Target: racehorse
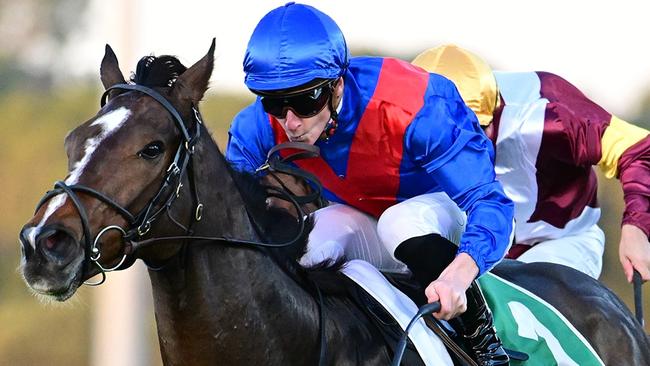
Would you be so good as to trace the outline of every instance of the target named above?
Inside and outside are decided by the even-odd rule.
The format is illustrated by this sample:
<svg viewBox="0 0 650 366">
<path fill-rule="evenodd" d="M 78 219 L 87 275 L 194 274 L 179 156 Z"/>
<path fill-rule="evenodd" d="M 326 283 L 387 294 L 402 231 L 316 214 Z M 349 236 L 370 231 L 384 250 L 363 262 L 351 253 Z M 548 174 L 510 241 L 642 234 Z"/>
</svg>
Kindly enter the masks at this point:
<svg viewBox="0 0 650 366">
<path fill-rule="evenodd" d="M 112 49 L 108 46 L 99 72 L 105 89 L 102 106 L 97 115 L 73 130 L 65 139 L 69 173 L 39 204 L 35 214 L 20 232 L 22 255 L 21 271 L 28 286 L 37 294 L 60 301 L 68 300 L 82 284 L 99 274 L 128 267 L 138 258 L 148 265 L 163 363 L 167 365 L 261 364 L 268 365 L 387 365 L 393 353 L 366 311 L 348 296 L 351 283 L 333 267 L 307 270 L 296 265 L 294 260 L 302 254 L 311 223 L 267 206 L 268 187 L 261 185 L 255 178 L 232 170 L 202 123 L 197 107 L 207 89 L 213 66 L 214 40 L 210 49 L 203 58 L 187 70 L 174 56 L 146 57 L 139 62 L 131 84 L 125 82 Z M 540 264 L 505 263 L 496 272 L 547 300 L 563 312 L 587 338 L 606 364 L 629 365 L 650 364 L 649 344 L 645 334 L 619 299 L 597 282 L 573 272 Z M 406 364 L 421 364 L 421 360 L 412 357 Z"/>
</svg>

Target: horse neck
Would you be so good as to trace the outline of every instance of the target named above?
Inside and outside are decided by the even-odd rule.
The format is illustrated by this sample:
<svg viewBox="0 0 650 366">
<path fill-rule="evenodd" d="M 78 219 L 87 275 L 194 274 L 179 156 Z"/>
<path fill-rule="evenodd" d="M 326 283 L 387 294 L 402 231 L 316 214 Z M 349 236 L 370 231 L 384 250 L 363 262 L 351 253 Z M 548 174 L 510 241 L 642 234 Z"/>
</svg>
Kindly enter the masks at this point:
<svg viewBox="0 0 650 366">
<path fill-rule="evenodd" d="M 270 257 L 258 250 L 213 242 L 208 243 L 188 241 L 184 255 L 179 255 L 161 271 L 150 271 L 161 350 L 169 364 L 175 364 L 174 360 L 184 364 L 213 364 L 218 361 L 224 364 L 237 364 L 249 361 L 256 348 L 265 350 L 282 329 L 295 328 L 295 346 L 308 349 L 316 347 L 318 338 L 318 315 L 317 304 L 299 285 L 285 274 Z M 239 192 L 227 169 L 225 160 L 211 138 L 203 138 L 194 158 L 196 184 L 205 208 L 203 219 L 195 226 L 195 235 L 222 236 L 251 240 L 256 237 Z M 269 361 L 260 358 L 260 364 Z M 205 351 L 215 350 L 214 354 Z"/>
</svg>

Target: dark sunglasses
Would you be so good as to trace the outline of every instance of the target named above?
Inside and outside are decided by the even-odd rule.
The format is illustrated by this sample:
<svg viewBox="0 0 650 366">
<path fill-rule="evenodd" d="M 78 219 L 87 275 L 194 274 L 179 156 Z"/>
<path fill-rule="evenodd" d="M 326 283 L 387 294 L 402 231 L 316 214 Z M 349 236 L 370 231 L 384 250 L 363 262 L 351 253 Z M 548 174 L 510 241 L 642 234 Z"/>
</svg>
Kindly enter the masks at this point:
<svg viewBox="0 0 650 366">
<path fill-rule="evenodd" d="M 277 118 L 286 118 L 287 111 L 290 110 L 300 118 L 307 118 L 315 116 L 322 111 L 328 102 L 332 94 L 333 88 L 333 82 L 328 83 L 300 93 L 286 96 L 263 96 L 261 100 L 264 110 L 271 115 Z"/>
</svg>

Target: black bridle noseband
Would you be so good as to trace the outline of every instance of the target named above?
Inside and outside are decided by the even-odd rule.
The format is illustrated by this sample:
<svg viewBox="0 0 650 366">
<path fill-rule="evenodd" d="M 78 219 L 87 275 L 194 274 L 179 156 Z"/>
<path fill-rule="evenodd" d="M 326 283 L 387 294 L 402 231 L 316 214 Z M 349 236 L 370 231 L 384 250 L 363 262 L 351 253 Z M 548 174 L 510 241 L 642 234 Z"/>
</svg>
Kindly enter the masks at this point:
<svg viewBox="0 0 650 366">
<path fill-rule="evenodd" d="M 317 178 L 306 172 L 290 167 L 287 163 L 293 160 L 318 156 L 318 148 L 312 145 L 297 143 L 289 143 L 275 147 L 269 152 L 267 162 L 258 170 L 266 170 L 270 173 L 279 172 L 300 177 L 310 182 L 316 189 L 308 196 L 294 196 L 281 182 L 279 187 L 269 186 L 270 194 L 291 202 L 298 211 L 299 231 L 293 239 L 284 243 L 268 243 L 224 237 L 209 237 L 192 235 L 192 224 L 201 220 L 204 207 L 199 198 L 195 182 L 192 160 L 196 144 L 199 139 L 203 125 L 202 119 L 197 109 L 193 106 L 194 130 L 189 130 L 175 107 L 157 91 L 144 86 L 132 84 L 117 84 L 105 90 L 101 98 L 101 107 L 105 105 L 109 93 L 114 90 L 136 91 L 147 95 L 162 105 L 171 115 L 182 137 L 172 162 L 167 169 L 161 185 L 157 192 L 139 213 L 135 215 L 111 198 L 95 189 L 79 184 L 69 185 L 62 181 L 56 181 L 53 190 L 47 192 L 36 207 L 37 212 L 49 199 L 60 194 L 67 194 L 71 199 L 80 217 L 84 238 L 86 263 L 95 264 L 103 277 L 99 282 L 93 283 L 86 282 L 87 285 L 99 285 L 105 281 L 105 272 L 126 269 L 135 261 L 134 254 L 140 248 L 162 241 L 175 241 L 188 239 L 212 241 L 253 246 L 278 248 L 292 245 L 301 238 L 305 228 L 305 215 L 300 205 L 320 199 L 321 187 Z M 88 215 L 77 193 L 83 193 L 98 199 L 112 208 L 126 220 L 128 227 L 125 229 L 117 225 L 112 225 L 102 228 L 93 240 L 91 235 Z M 99 238 L 109 230 L 117 230 L 122 234 L 125 244 L 120 262 L 108 269 L 99 262 L 101 255 Z M 182 177 L 187 174 L 195 205 L 193 219 L 188 228 L 182 225 L 169 214 L 173 202 L 179 197 L 182 185 Z M 153 238 L 141 240 L 150 230 L 152 224 L 165 211 L 171 220 L 185 231 L 185 235 Z M 280 150 L 289 148 L 300 151 L 283 159 L 274 154 Z"/>
<path fill-rule="evenodd" d="M 47 192 L 37 206 L 36 211 L 54 196 L 65 193 L 70 197 L 79 214 L 83 231 L 86 262 L 95 264 L 100 271 L 102 278 L 99 282 L 91 283 L 86 281 L 86 285 L 99 285 L 105 281 L 105 272 L 128 268 L 134 262 L 135 258 L 128 259 L 135 251 L 129 243 L 142 237 L 148 233 L 153 222 L 165 211 L 169 216 L 169 209 L 180 193 L 182 177 L 187 172 L 195 203 L 194 223 L 202 219 L 203 205 L 200 201 L 194 180 L 192 164 L 192 157 L 195 145 L 199 139 L 202 127 L 202 120 L 197 109 L 193 107 L 195 125 L 193 130 L 189 130 L 178 112 L 172 104 L 155 90 L 144 86 L 132 84 L 117 84 L 105 90 L 101 98 L 101 107 L 105 105 L 109 93 L 114 90 L 135 91 L 143 93 L 154 99 L 170 113 L 181 135 L 182 140 L 179 144 L 173 160 L 167 169 L 160 188 L 154 196 L 138 214 L 134 215 L 128 210 L 106 195 L 92 188 L 80 184 L 68 185 L 62 181 L 56 181 L 53 190 Z M 128 226 L 126 230 L 117 225 L 112 225 L 102 228 L 93 241 L 91 236 L 88 216 L 84 207 L 77 194 L 79 192 L 89 195 L 101 201 L 111 207 L 125 219 Z M 101 236 L 109 230 L 119 230 L 127 244 L 124 248 L 121 259 L 118 264 L 106 269 L 99 261 L 101 254 L 99 246 Z M 191 228 L 186 228 L 172 218 L 173 222 L 185 229 L 187 235 L 191 235 Z"/>
</svg>

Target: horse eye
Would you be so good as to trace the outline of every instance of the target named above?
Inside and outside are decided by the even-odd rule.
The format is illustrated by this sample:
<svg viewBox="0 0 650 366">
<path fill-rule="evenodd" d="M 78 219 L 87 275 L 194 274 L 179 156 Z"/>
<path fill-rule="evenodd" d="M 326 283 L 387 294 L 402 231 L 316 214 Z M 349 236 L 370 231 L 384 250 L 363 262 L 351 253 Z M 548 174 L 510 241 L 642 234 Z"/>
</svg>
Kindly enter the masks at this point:
<svg viewBox="0 0 650 366">
<path fill-rule="evenodd" d="M 164 152 L 164 144 L 160 141 L 154 141 L 145 146 L 143 149 L 138 152 L 138 156 L 145 159 L 150 160 L 154 159 Z"/>
</svg>

